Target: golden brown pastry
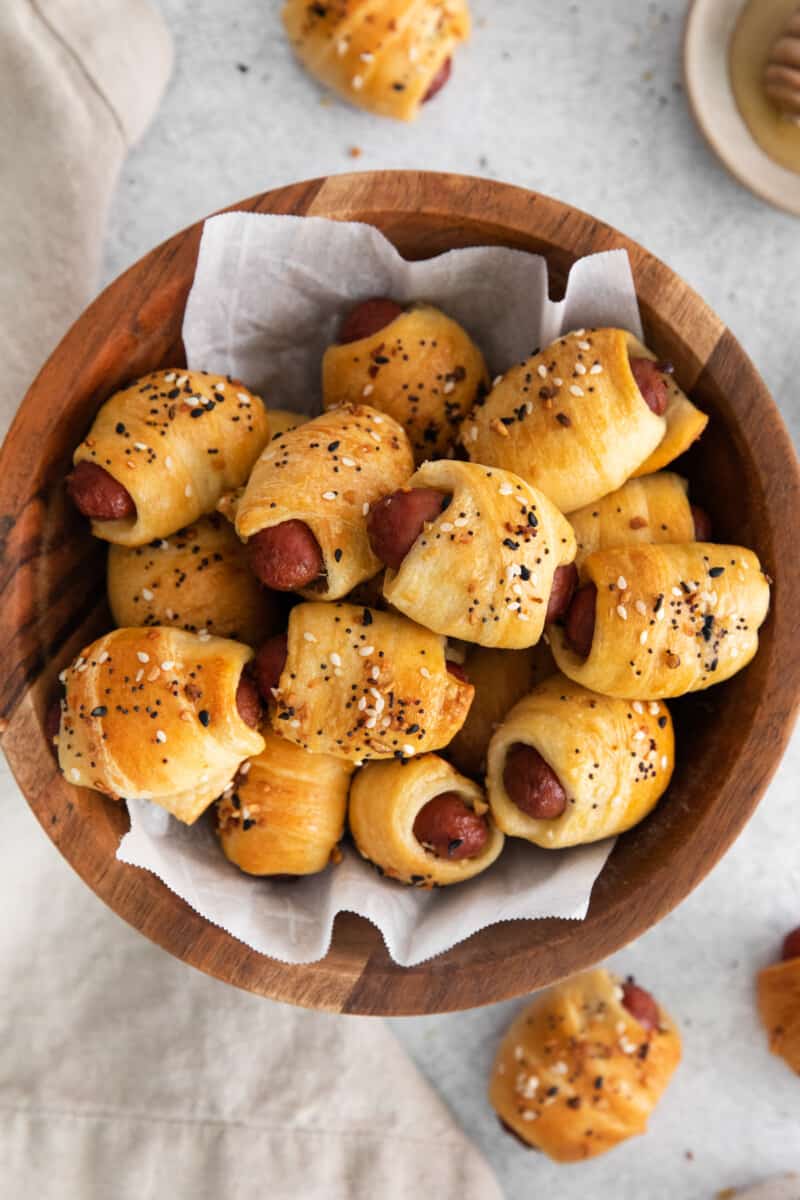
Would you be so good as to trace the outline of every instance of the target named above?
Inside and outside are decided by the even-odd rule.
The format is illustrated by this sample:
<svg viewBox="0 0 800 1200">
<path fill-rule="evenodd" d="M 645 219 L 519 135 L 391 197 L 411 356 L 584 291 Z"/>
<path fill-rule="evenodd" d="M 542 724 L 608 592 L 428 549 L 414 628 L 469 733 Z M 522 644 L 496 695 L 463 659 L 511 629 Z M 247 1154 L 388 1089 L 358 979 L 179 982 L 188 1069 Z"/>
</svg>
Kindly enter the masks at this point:
<svg viewBox="0 0 800 1200">
<path fill-rule="evenodd" d="M 575 681 L 606 695 L 650 700 L 679 696 L 724 681 L 750 662 L 758 648 L 758 630 L 768 613 L 770 584 L 753 552 L 736 546 L 697 542 L 680 545 L 637 545 L 594 552 L 582 565 L 587 583 L 574 594 L 562 628 L 555 626 L 550 631 L 551 650 L 561 671 Z"/>
<path fill-rule="evenodd" d="M 548 646 L 542 641 L 532 648 L 519 651 L 507 651 L 475 646 L 469 647 L 463 666 L 468 679 L 475 689 L 475 698 L 463 725 L 447 748 L 446 754 L 459 770 L 470 776 L 480 776 L 485 770 L 487 748 L 493 734 L 511 708 L 539 682 L 555 671 L 555 664 Z"/>
<path fill-rule="evenodd" d="M 617 835 L 637 824 L 652 810 L 668 786 L 674 766 L 674 732 L 669 711 L 662 702 L 614 699 L 591 692 L 557 674 L 539 684 L 509 712 L 489 743 L 487 784 L 490 806 L 496 824 L 508 835 L 523 838 L 546 849 L 559 849 Z"/>
<path fill-rule="evenodd" d="M 192 634 L 170 627 L 117 629 L 89 645 L 61 677 L 66 686 L 58 738 L 58 762 L 68 783 L 96 789 L 114 798 L 150 799 L 190 825 L 224 789 L 244 759 L 260 754 L 265 744 L 257 728 L 259 704 L 243 671 L 254 655 L 248 647 L 230 640 Z"/>
<path fill-rule="evenodd" d="M 333 0 L 315 5 L 304 0 L 288 0 L 283 10 L 284 25 L 297 57 L 312 75 L 353 104 L 381 115 L 410 122 L 418 115 L 421 106 L 441 89 L 449 76 L 451 59 L 456 46 L 470 35 L 471 24 L 466 0 Z"/>
<path fill-rule="evenodd" d="M 269 443 L 256 464 L 234 514 L 237 534 L 247 543 L 251 568 L 264 585 L 280 590 L 296 590 L 306 596 L 336 600 L 379 571 L 382 565 L 372 552 L 366 532 L 366 518 L 372 502 L 406 481 L 414 466 L 406 434 L 392 418 L 366 406 L 344 406 L 301 425 Z"/>
<path fill-rule="evenodd" d="M 427 462 L 411 476 L 401 493 L 391 494 L 371 511 L 367 525 L 373 550 L 387 565 L 383 588 L 386 599 L 395 608 L 430 629 L 453 638 L 506 649 L 518 649 L 533 645 L 540 639 L 546 620 L 553 621 L 566 606 L 571 590 L 553 589 L 557 571 L 573 562 L 576 541 L 570 524 L 545 496 L 508 471 L 457 461 Z M 421 522 L 405 511 L 427 494 L 437 499 L 438 511 L 432 520 Z"/>
<path fill-rule="evenodd" d="M 521 1140 L 559 1162 L 579 1161 L 604 1153 L 623 1140 L 646 1132 L 648 1119 L 681 1059 L 681 1039 L 674 1022 L 649 994 L 630 980 L 622 986 L 607 970 L 595 970 L 573 978 L 536 997 L 514 1020 L 500 1045 L 490 1078 L 489 1099 L 503 1125 Z"/>
<path fill-rule="evenodd" d="M 442 886 L 462 882 L 484 871 L 500 855 L 505 839 L 488 818 L 484 792 L 437 755 L 429 754 L 409 762 L 369 763 L 356 774 L 351 788 L 349 812 L 350 829 L 360 854 L 376 866 L 381 874 L 401 882 L 423 887 Z"/>
<path fill-rule="evenodd" d="M 230 524 L 220 514 L 212 514 L 165 539 L 160 539 L 143 547 L 110 546 L 108 555 L 107 580 L 109 603 L 117 626 L 172 625 L 193 632 L 204 630 L 220 637 L 231 637 L 253 646 L 259 645 L 277 628 L 278 614 L 276 596 L 262 588 L 249 568 L 244 547 Z"/>
<path fill-rule="evenodd" d="M 79 510 L 92 519 L 92 533 L 108 542 L 139 547 L 157 538 L 165 538 L 214 509 L 223 493 L 244 483 L 269 437 L 268 415 L 261 399 L 230 377 L 176 369 L 152 372 L 111 397 L 101 407 L 88 434 L 73 454 L 75 469 L 68 481 L 68 490 Z"/>
<path fill-rule="evenodd" d="M 638 343 L 628 332 L 617 329 L 601 329 L 569 333 L 521 365 L 507 372 L 462 426 L 461 440 L 471 460 L 514 472 L 549 497 L 562 512 L 569 513 L 619 488 L 648 459 L 664 437 L 667 427 L 663 412 L 667 401 L 660 378 L 636 380 L 634 369 Z"/>
<path fill-rule="evenodd" d="M 757 990 L 758 1006 L 762 1022 L 768 1034 L 770 1051 L 782 1058 L 793 1071 L 800 1074 L 800 927 L 787 935 L 783 945 L 782 960 L 761 970 L 757 978 Z"/>
<path fill-rule="evenodd" d="M 689 399 L 674 379 L 671 364 L 659 364 L 668 369 L 660 371 L 660 383 L 666 394 L 666 407 L 663 413 L 667 428 L 663 439 L 649 457 L 633 471 L 634 476 L 648 475 L 661 470 L 689 448 L 702 434 L 708 423 L 708 415 L 699 410 Z M 647 347 L 632 335 L 628 335 L 631 356 L 656 362 L 658 357 Z"/>
<path fill-rule="evenodd" d="M 343 324 L 339 342 L 326 349 L 322 366 L 323 403 L 326 410 L 344 403 L 367 403 L 388 414 L 406 429 L 417 464 L 445 454 L 455 441 L 461 423 L 481 396 L 488 392 L 489 376 L 482 354 L 462 327 L 435 307 L 419 303 L 404 309 L 390 300 L 371 300 L 359 305 Z"/>
<path fill-rule="evenodd" d="M 323 754 L 312 754 L 277 735 L 268 726 L 263 728 L 264 751 L 241 766 L 235 783 L 230 785 L 218 805 L 218 833 L 225 856 L 243 871 L 253 875 L 308 875 L 324 870 L 343 834 L 352 764 L 343 759 Z"/>
<path fill-rule="evenodd" d="M 596 550 L 638 543 L 680 543 L 694 540 L 696 535 L 692 507 L 689 502 L 687 481 L 671 472 L 661 472 L 629 480 L 618 490 L 570 514 L 568 518 L 577 539 L 576 567 L 580 570 L 585 559 Z"/>
<path fill-rule="evenodd" d="M 290 613 L 285 660 L 273 668 L 278 684 L 273 693 L 272 727 L 283 736 L 316 753 L 328 753 L 354 761 L 409 757 L 446 746 L 463 723 L 474 695 L 474 688 L 447 669 L 444 639 L 400 616 L 345 604 L 302 603 Z"/>
</svg>

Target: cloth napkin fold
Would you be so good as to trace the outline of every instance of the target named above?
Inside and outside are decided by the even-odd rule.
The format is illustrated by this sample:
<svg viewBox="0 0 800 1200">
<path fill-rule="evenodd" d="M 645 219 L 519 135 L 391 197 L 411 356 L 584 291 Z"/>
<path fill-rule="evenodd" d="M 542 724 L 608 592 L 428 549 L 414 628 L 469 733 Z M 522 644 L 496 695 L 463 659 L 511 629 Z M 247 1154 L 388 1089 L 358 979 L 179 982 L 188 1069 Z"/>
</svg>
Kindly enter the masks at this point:
<svg viewBox="0 0 800 1200">
<path fill-rule="evenodd" d="M 500 1191 L 487 1165 L 382 1022 L 304 1012 L 235 990 L 176 961 L 122 923 L 100 903 L 61 860 L 31 816 L 4 762 L 0 760 L 0 794 L 5 802 L 0 857 L 0 991 L 6 1036 L 0 1041 L 0 1194 L 19 1200 L 128 1200 L 161 1195 L 206 1200 L 269 1196 L 271 1200 L 353 1200 L 459 1196 L 463 1200 L 499 1200 Z M 0 251 L 5 265 L 0 277 L 0 433 L 4 433 L 31 378 L 95 290 L 108 203 L 127 149 L 146 127 L 167 82 L 172 54 L 168 30 L 146 0 L 1 0 L 0 16 Z"/>
</svg>

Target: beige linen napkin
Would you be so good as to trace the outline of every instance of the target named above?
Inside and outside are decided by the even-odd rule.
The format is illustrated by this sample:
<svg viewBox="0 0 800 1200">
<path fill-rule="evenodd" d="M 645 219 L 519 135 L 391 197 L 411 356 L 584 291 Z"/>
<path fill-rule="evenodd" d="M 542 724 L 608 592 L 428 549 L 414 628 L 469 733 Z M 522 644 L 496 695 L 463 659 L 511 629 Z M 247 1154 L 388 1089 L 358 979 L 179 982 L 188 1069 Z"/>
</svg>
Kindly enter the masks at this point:
<svg viewBox="0 0 800 1200">
<path fill-rule="evenodd" d="M 433 1197 L 496 1200 L 501 1194 L 487 1166 L 382 1022 L 303 1012 L 234 990 L 179 963 L 131 930 L 102 905 L 61 860 L 25 806 L 4 761 L 0 759 L 0 793 L 5 807 L 0 853 L 0 985 L 4 1032 L 0 1045 L 0 1195 L 18 1200 L 130 1200 L 159 1196 L 212 1200 L 254 1197 L 347 1200 Z M 0 434 L 37 369 L 94 290 L 109 198 L 127 147 L 143 132 L 165 85 L 171 63 L 170 35 L 146 0 L 0 0 L 0 253 L 4 259 L 0 283 Z"/>
</svg>

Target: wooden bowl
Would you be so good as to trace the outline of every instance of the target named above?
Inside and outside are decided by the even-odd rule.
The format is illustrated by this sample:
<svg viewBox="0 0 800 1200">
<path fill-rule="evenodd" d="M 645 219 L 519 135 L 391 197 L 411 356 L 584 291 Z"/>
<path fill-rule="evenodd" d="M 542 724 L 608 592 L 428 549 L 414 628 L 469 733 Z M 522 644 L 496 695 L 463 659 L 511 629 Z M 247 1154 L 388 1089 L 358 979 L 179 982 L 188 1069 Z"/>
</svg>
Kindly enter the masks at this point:
<svg viewBox="0 0 800 1200">
<path fill-rule="evenodd" d="M 290 967 L 256 953 L 194 912 L 151 874 L 119 863 L 114 854 L 127 825 L 126 807 L 63 782 L 46 742 L 42 721 L 59 672 L 86 642 L 110 625 L 104 597 L 104 550 L 65 501 L 63 482 L 73 451 L 103 399 L 146 370 L 182 363 L 181 321 L 195 266 L 202 225 L 195 225 L 156 248 L 104 291 L 64 337 L 27 394 L 0 456 L 0 517 L 4 547 L 2 570 L 0 712 L 8 722 L 3 745 L 20 786 L 41 825 L 82 878 L 114 911 L 173 954 L 223 980 L 272 998 L 321 1009 L 359 1014 L 417 1014 L 463 1009 L 527 993 L 597 962 L 652 926 L 688 894 L 718 860 L 749 819 L 781 757 L 798 703 L 800 562 L 794 545 L 800 521 L 800 476 L 790 440 L 762 380 L 731 333 L 686 284 L 657 259 L 610 227 L 553 199 L 489 181 L 435 174 L 386 172 L 315 180 L 263 194 L 235 206 L 243 210 L 365 221 L 377 226 L 408 258 L 424 258 L 461 245 L 500 244 L 546 255 L 557 291 L 577 257 L 620 246 L 629 252 L 648 342 L 661 356 L 674 361 L 679 381 L 712 417 L 710 428 L 683 465 L 692 478 L 693 496 L 711 512 L 717 538 L 754 547 L 776 585 L 756 661 L 730 682 L 675 705 L 679 740 L 675 778 L 663 802 L 645 822 L 620 838 L 597 883 L 586 920 L 513 921 L 487 929 L 430 962 L 408 969 L 392 964 L 377 930 L 364 919 L 339 916 L 332 948 L 323 962 Z"/>
</svg>

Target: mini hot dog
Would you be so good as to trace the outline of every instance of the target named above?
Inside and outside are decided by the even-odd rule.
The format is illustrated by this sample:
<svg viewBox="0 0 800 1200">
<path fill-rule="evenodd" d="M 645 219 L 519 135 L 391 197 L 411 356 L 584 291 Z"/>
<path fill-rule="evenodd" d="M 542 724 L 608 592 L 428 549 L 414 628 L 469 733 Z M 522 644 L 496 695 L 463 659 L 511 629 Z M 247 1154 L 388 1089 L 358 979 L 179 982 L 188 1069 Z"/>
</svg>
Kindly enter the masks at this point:
<svg viewBox="0 0 800 1200">
<path fill-rule="evenodd" d="M 540 994 L 519 1013 L 507 1031 L 498 1050 L 490 1078 L 489 1099 L 504 1126 L 519 1139 L 558 1162 L 577 1162 L 604 1153 L 625 1139 L 644 1133 L 650 1116 L 681 1058 L 681 1040 L 675 1024 L 649 993 L 630 982 L 623 984 L 604 969 L 573 977 L 552 990 Z"/>
<path fill-rule="evenodd" d="M 572 679 L 607 695 L 624 697 L 634 692 L 644 700 L 664 699 L 707 688 L 730 677 L 752 660 L 758 645 L 758 631 L 768 612 L 770 588 L 756 555 L 740 547 L 699 542 L 676 545 L 638 545 L 601 550 L 589 555 L 582 567 L 587 583 L 575 593 L 561 629 L 553 626 L 550 645 L 559 668 Z"/>
<path fill-rule="evenodd" d="M 471 25 L 467 0 L 348 0 L 347 4 L 309 4 L 304 0 L 288 0 L 283 10 L 284 25 L 297 56 L 310 73 L 353 104 L 381 115 L 405 121 L 415 120 L 422 106 L 434 98 L 446 84 L 452 71 L 452 55 L 458 44 L 469 36 Z"/>
<path fill-rule="evenodd" d="M 380 869 L 381 873 L 401 882 L 425 887 L 450 885 L 473 877 L 493 863 L 501 851 L 504 839 L 487 816 L 487 808 L 482 790 L 437 755 L 429 754 L 408 763 L 372 763 L 357 772 L 351 788 L 349 817 L 350 827 L 359 852 Z"/>
<path fill-rule="evenodd" d="M 484 358 L 464 328 L 434 306 L 419 303 L 403 308 L 387 298 L 373 298 L 361 303 L 347 315 L 340 330 L 338 342 L 328 348 L 323 359 L 323 403 L 327 410 L 343 403 L 361 403 L 367 397 L 369 404 L 393 417 L 407 432 L 417 464 L 444 455 L 454 444 L 462 420 L 488 389 L 489 379 Z"/>
<path fill-rule="evenodd" d="M 80 511 L 91 519 L 93 534 L 117 545 L 140 547 L 155 539 L 168 537 L 214 509 L 224 492 L 242 485 L 269 437 L 269 421 L 262 400 L 234 379 L 205 372 L 175 369 L 155 371 L 111 396 L 101 407 L 88 434 L 73 453 L 74 469 L 67 482 L 68 493 Z"/>
<path fill-rule="evenodd" d="M 247 544 L 251 567 L 261 583 L 276 590 L 296 590 L 304 595 L 336 600 L 379 571 L 381 565 L 369 546 L 365 520 L 371 506 L 388 488 L 399 487 L 412 471 L 412 455 L 403 429 L 389 417 L 365 406 L 344 406 L 292 429 L 267 445 L 254 468 L 243 494 L 235 506 L 235 529 Z"/>
<path fill-rule="evenodd" d="M 424 465 L 408 481 L 405 488 L 387 496 L 371 510 L 367 525 L 373 552 L 387 564 L 383 590 L 388 603 L 411 618 L 448 637 L 506 649 L 529 647 L 540 639 L 546 620 L 556 620 L 566 609 L 577 575 L 570 565 L 576 548 L 571 526 L 546 498 L 511 473 L 464 462 L 441 461 Z"/>
<path fill-rule="evenodd" d="M 592 693 L 556 674 L 538 685 L 508 713 L 488 745 L 487 794 L 496 825 L 507 834 L 549 849 L 588 843 L 623 832 L 643 819 L 651 811 L 669 784 L 674 762 L 674 738 L 670 714 L 663 703 L 618 700 Z"/>
</svg>

